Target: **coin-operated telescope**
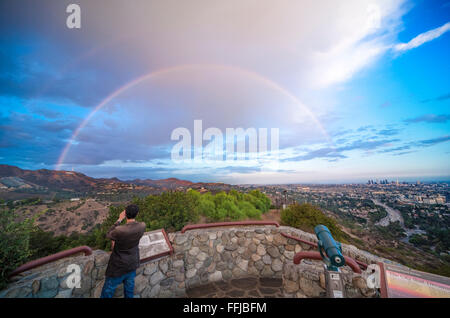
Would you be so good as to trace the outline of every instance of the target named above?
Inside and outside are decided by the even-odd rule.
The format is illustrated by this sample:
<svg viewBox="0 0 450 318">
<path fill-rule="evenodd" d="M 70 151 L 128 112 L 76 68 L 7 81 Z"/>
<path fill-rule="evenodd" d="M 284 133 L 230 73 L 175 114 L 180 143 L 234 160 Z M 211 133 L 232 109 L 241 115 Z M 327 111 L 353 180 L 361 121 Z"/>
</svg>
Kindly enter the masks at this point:
<svg viewBox="0 0 450 318">
<path fill-rule="evenodd" d="M 345 259 L 342 253 L 342 248 L 340 243 L 335 241 L 327 227 L 323 225 L 317 225 L 314 230 L 318 239 L 318 248 L 323 261 L 326 265 L 328 270 L 339 271 L 339 267 L 344 266 L 345 264 Z"/>
<path fill-rule="evenodd" d="M 319 252 L 325 265 L 325 277 L 327 289 L 327 296 L 331 298 L 341 298 L 345 297 L 345 290 L 344 285 L 339 268 L 345 265 L 345 259 L 342 253 L 342 248 L 340 243 L 335 241 L 327 227 L 323 225 L 317 225 L 314 230 L 318 239 L 318 246 Z"/>
</svg>

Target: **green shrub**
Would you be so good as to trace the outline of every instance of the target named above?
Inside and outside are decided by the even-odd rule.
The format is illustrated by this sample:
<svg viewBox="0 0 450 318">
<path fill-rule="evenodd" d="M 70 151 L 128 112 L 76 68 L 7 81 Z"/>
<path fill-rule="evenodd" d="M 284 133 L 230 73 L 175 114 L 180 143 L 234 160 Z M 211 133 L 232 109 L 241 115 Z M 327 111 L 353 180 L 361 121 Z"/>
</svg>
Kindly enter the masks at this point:
<svg viewBox="0 0 450 318">
<path fill-rule="evenodd" d="M 423 236 L 419 234 L 413 234 L 409 239 L 409 243 L 413 244 L 417 246 L 424 245 L 430 245 L 433 243 L 431 242 L 430 242 Z"/>
<path fill-rule="evenodd" d="M 173 192 L 165 192 L 160 195 L 151 195 L 142 199 L 136 198 L 132 201 L 139 206 L 140 210 L 137 220 L 145 222 L 148 230 L 152 230 L 160 228 L 164 228 L 169 231 L 177 231 L 179 230 L 188 223 L 198 221 L 198 198 L 195 193 L 187 192 L 187 193 L 177 191 Z"/>
<path fill-rule="evenodd" d="M 341 241 L 345 241 L 346 236 L 344 232 L 338 227 L 337 222 L 333 219 L 327 216 L 317 207 L 307 203 L 302 204 L 294 203 L 287 208 L 281 212 L 281 220 L 284 225 L 290 226 L 309 232 L 314 233 L 314 227 L 320 224 L 327 226 L 330 231 L 335 239 Z"/>
<path fill-rule="evenodd" d="M 246 201 L 242 201 L 238 203 L 238 206 L 241 211 L 244 211 L 247 217 L 253 219 L 261 219 L 261 211 L 260 211 L 254 206 L 249 202 Z"/>
<path fill-rule="evenodd" d="M 201 194 L 193 189 L 186 192 L 166 192 L 159 195 L 152 195 L 142 198 L 134 197 L 132 203 L 136 204 L 141 208 L 136 220 L 145 222 L 147 231 L 163 228 L 169 231 L 178 231 L 187 224 L 198 222 L 200 216 L 204 216 L 210 221 L 219 221 L 240 220 L 248 218 L 261 219 L 261 214 L 270 208 L 270 199 L 260 192 L 256 190 L 247 194 L 233 190 L 228 193 L 222 192 L 215 195 L 209 193 Z M 33 226 L 34 219 L 20 223 L 13 223 L 13 212 L 2 211 L 0 231 L 2 282 L 5 282 L 7 273 L 27 261 L 39 258 L 78 246 L 85 245 L 104 250 L 109 251 L 111 247 L 111 241 L 106 238 L 106 233 L 118 218 L 120 213 L 124 210 L 125 205 L 115 207 L 111 206 L 108 216 L 102 224 L 95 226 L 90 233 L 82 234 L 74 233 L 69 236 L 55 236 L 50 232 L 46 232 Z M 47 209 L 46 215 L 55 215 L 55 210 Z M 65 230 L 68 225 L 66 224 L 61 226 L 61 230 Z M 98 212 L 94 210 L 93 214 L 97 216 Z M 41 213 L 36 216 L 41 217 L 45 213 Z M 86 222 L 82 229 L 87 229 Z"/>
<path fill-rule="evenodd" d="M 0 289 L 5 287 L 7 283 L 7 278 L 11 271 L 26 262 L 31 254 L 29 246 L 29 239 L 32 229 L 34 220 L 33 219 L 17 222 L 15 219 L 14 210 L 2 209 L 0 211 Z"/>
</svg>

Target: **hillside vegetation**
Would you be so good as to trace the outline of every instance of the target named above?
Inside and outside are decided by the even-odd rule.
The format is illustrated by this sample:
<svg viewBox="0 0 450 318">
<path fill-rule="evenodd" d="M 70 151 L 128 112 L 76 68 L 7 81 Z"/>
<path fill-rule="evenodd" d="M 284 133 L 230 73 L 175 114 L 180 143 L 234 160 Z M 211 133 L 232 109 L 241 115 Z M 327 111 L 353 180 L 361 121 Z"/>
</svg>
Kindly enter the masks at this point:
<svg viewBox="0 0 450 318">
<path fill-rule="evenodd" d="M 294 203 L 281 212 L 281 220 L 283 224 L 289 226 L 297 228 L 307 232 L 314 233 L 314 227 L 320 224 L 327 226 L 333 236 L 335 240 L 346 242 L 347 235 L 340 229 L 336 221 L 332 218 L 327 216 L 317 207 L 307 203 L 300 204 Z"/>
<path fill-rule="evenodd" d="M 229 193 L 221 192 L 214 195 L 210 193 L 202 194 L 194 190 L 185 191 L 165 192 L 159 195 L 151 195 L 144 198 L 135 197 L 131 202 L 140 206 L 140 212 L 136 220 L 145 222 L 147 231 L 163 228 L 168 231 L 178 231 L 186 225 L 197 222 L 202 218 L 208 222 L 253 219 L 260 219 L 262 214 L 270 209 L 270 199 L 258 190 L 254 190 L 248 193 L 242 193 L 232 189 Z M 126 206 L 111 206 L 107 217 L 103 223 L 96 225 L 92 231 L 86 234 L 74 233 L 69 236 L 54 236 L 52 232 L 46 232 L 34 225 L 35 219 L 41 215 L 35 215 L 33 219 L 27 219 L 23 221 L 18 220 L 14 210 L 6 208 L 0 209 L 0 270 L 0 289 L 5 286 L 7 275 L 17 267 L 26 262 L 77 246 L 86 245 L 96 249 L 110 250 L 111 242 L 106 237 L 106 233 Z"/>
</svg>

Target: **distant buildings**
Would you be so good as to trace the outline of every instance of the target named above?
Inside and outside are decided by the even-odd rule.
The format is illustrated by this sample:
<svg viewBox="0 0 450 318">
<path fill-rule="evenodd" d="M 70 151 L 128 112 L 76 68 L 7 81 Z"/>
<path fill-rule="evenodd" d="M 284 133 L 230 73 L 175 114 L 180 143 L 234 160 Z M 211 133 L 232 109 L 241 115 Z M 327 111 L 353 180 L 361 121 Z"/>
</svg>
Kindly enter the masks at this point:
<svg viewBox="0 0 450 318">
<path fill-rule="evenodd" d="M 372 180 L 368 180 L 367 184 L 370 185 L 394 185 L 398 186 L 402 185 L 406 185 L 409 183 L 405 182 L 399 182 L 398 178 L 396 181 L 389 181 L 386 179 L 380 180 L 376 179 L 375 181 L 371 179 Z M 420 185 L 420 181 L 419 180 L 417 184 Z"/>
<path fill-rule="evenodd" d="M 370 180 L 369 179 L 367 184 L 371 185 L 372 183 L 372 185 L 375 184 L 380 184 L 382 185 L 387 184 L 385 185 L 389 184 L 389 181 L 387 179 L 381 180 L 380 181 L 376 180 L 377 181 Z"/>
</svg>

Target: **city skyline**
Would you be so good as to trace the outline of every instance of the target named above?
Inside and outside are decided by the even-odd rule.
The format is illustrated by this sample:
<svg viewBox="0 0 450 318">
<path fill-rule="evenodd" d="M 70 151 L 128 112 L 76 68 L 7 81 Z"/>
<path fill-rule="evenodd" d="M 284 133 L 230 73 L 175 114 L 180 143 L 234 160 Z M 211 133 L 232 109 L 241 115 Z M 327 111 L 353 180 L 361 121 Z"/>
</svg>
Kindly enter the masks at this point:
<svg viewBox="0 0 450 318">
<path fill-rule="evenodd" d="M 118 1 L 113 3 L 80 1 L 82 28 L 75 30 L 66 28 L 66 2 L 3 1 L 0 5 L 0 120 L 0 163 L 18 166 L 23 169 L 48 169 L 75 170 L 94 177 L 117 177 L 121 179 L 162 179 L 172 177 L 194 181 L 223 182 L 233 184 L 343 183 L 365 183 L 370 179 L 409 181 L 450 181 L 450 118 L 449 105 L 450 1 L 378 1 L 330 2 L 288 1 L 275 4 L 263 1 L 252 3 L 208 1 L 191 1 L 187 3 L 142 1 L 132 8 Z M 278 170 L 270 172 L 271 160 L 262 165 L 247 161 L 179 164 L 171 161 L 171 150 L 176 142 L 171 139 L 171 131 L 183 126 L 192 132 L 194 120 L 204 121 L 204 127 L 231 128 L 279 128 Z"/>
</svg>

